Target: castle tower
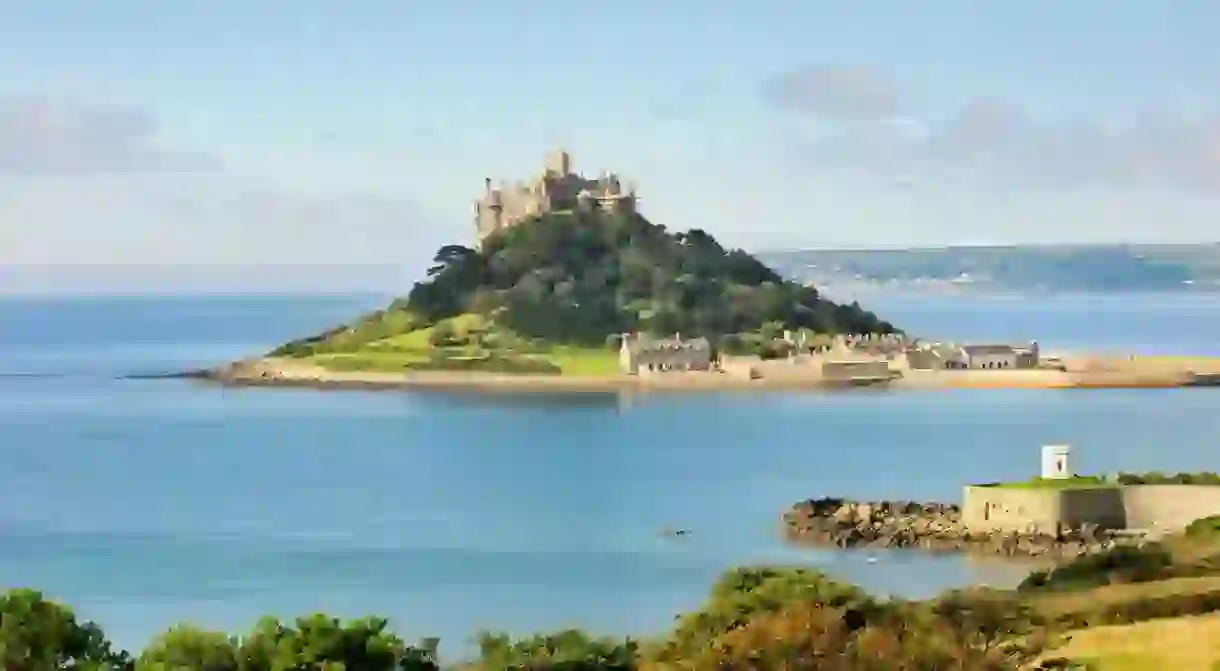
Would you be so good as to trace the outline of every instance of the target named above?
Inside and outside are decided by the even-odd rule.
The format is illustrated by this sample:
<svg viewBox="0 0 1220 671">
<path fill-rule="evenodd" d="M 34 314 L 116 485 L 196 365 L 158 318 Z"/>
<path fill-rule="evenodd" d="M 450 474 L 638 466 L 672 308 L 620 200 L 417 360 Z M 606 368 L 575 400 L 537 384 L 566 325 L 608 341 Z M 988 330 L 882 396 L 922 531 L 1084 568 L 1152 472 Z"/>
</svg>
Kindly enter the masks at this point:
<svg viewBox="0 0 1220 671">
<path fill-rule="evenodd" d="M 571 159 L 569 154 L 563 149 L 559 149 L 550 153 L 546 159 L 546 168 L 549 173 L 553 173 L 559 176 L 565 176 L 571 173 Z"/>
<path fill-rule="evenodd" d="M 1064 479 L 1071 478 L 1073 474 L 1070 470 L 1068 460 L 1070 452 L 1070 447 L 1066 445 L 1047 445 L 1042 447 L 1042 469 L 1041 478 L 1046 479 Z"/>
</svg>

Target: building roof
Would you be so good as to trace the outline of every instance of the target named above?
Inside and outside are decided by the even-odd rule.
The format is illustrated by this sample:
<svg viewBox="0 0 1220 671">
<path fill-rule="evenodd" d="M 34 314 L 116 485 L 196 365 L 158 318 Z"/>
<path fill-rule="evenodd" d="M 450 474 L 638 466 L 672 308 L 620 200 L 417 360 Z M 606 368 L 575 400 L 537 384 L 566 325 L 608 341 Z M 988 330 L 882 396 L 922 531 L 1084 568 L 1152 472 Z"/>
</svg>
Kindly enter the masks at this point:
<svg viewBox="0 0 1220 671">
<path fill-rule="evenodd" d="M 969 356 L 981 356 L 1010 355 L 1016 353 L 1016 348 L 1010 345 L 967 345 L 962 347 L 963 351 Z"/>
<path fill-rule="evenodd" d="M 624 341 L 630 346 L 640 350 L 656 350 L 669 349 L 673 350 L 710 349 L 710 343 L 706 337 L 698 337 L 697 338 L 685 339 L 665 338 L 667 339 L 641 339 Z"/>
</svg>

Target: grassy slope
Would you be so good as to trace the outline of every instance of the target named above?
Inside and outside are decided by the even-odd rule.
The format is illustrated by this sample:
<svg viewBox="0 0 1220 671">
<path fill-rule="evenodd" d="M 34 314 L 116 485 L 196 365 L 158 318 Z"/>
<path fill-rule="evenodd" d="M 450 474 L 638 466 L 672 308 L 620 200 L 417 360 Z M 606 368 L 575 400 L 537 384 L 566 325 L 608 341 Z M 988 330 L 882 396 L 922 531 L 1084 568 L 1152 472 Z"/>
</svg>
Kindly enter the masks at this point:
<svg viewBox="0 0 1220 671">
<path fill-rule="evenodd" d="M 364 370 L 382 372 L 397 372 L 426 369 L 430 362 L 441 360 L 452 362 L 452 370 L 491 370 L 490 360 L 505 361 L 515 364 L 539 364 L 536 372 L 556 372 L 563 375 L 586 376 L 603 376 L 619 373 L 617 353 L 607 348 L 586 348 L 535 342 L 523 339 L 476 314 L 463 314 L 431 326 L 416 328 L 413 320 L 405 312 L 387 313 L 329 338 L 315 353 L 301 358 L 305 361 L 336 370 Z M 435 345 L 437 329 L 449 329 L 454 335 L 449 345 Z"/>
<path fill-rule="evenodd" d="M 1069 630 L 1067 643 L 1048 652 L 1043 658 L 1067 658 L 1097 671 L 1123 671 L 1161 668 L 1210 670 L 1220 663 L 1220 614 L 1212 607 L 1188 609 L 1175 617 L 1157 616 L 1154 609 L 1144 609 L 1145 616 L 1127 624 L 1107 624 L 1103 614 L 1125 609 L 1123 605 L 1180 602 L 1193 599 L 1197 605 L 1220 604 L 1220 518 L 1214 517 L 1194 523 L 1185 533 L 1167 537 L 1161 546 L 1173 556 L 1161 579 L 1135 583 L 1120 582 L 1089 588 L 1074 588 L 1070 585 L 1027 593 L 1028 603 L 1052 621 L 1088 621 L 1092 626 Z"/>
<path fill-rule="evenodd" d="M 1213 614 L 1147 621 L 1128 625 L 1096 627 L 1072 632 L 1070 642 L 1052 653 L 1087 665 L 1098 671 L 1145 671 L 1154 669 L 1209 670 L 1220 666 L 1220 614 Z"/>
</svg>

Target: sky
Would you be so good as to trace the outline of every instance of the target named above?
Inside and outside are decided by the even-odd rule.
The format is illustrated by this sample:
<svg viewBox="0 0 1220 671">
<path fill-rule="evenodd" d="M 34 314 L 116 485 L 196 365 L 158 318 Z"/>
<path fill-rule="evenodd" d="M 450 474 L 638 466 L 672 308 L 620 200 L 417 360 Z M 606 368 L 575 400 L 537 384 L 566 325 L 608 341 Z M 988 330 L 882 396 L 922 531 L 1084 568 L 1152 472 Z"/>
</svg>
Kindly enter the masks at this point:
<svg viewBox="0 0 1220 671">
<path fill-rule="evenodd" d="M 137 284 L 210 278 L 326 284 L 324 266 L 362 266 L 389 284 L 414 275 L 441 243 L 474 243 L 471 205 L 486 177 L 510 180 L 535 174 L 549 149 L 564 147 L 586 174 L 610 168 L 638 184 L 643 214 L 673 229 L 704 228 L 728 244 L 753 250 L 802 247 L 892 247 L 941 244 L 1214 241 L 1220 236 L 1220 4 L 1213 2 L 1022 2 L 848 3 L 787 0 L 575 3 L 551 0 L 412 2 L 400 0 L 107 0 L 0 0 L 0 287 L 18 282 L 89 282 L 91 277 L 134 277 Z"/>
</svg>

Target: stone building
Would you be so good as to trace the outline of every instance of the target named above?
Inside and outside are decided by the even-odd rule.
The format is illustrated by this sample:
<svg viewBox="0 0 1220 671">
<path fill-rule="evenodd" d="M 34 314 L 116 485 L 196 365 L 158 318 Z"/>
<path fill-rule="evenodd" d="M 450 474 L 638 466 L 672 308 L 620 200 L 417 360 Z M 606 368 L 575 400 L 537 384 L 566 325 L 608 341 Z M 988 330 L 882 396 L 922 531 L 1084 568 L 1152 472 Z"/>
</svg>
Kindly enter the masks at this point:
<svg viewBox="0 0 1220 671">
<path fill-rule="evenodd" d="M 709 341 L 702 337 L 686 340 L 681 339 L 680 334 L 675 334 L 672 338 L 654 339 L 645 335 L 631 334 L 623 334 L 619 355 L 621 368 L 625 373 L 633 375 L 649 372 L 684 371 L 706 371 L 712 368 L 712 349 Z"/>
<path fill-rule="evenodd" d="M 1154 532 L 1178 531 L 1199 518 L 1220 514 L 1220 486 L 1195 484 L 1131 485 L 1109 482 L 1100 484 L 1088 483 L 1082 486 L 1012 487 L 997 483 L 965 486 L 963 494 L 962 521 L 971 530 L 1057 533 L 1059 529 L 1091 525 L 1104 529 L 1127 529 Z M 1072 477 L 1066 446 L 1045 446 L 1043 452 L 1043 478 Z"/>
<path fill-rule="evenodd" d="M 906 354 L 912 368 L 925 370 L 966 369 L 1027 369 L 1038 368 L 1040 361 L 1040 354 L 1037 342 L 1031 342 L 1027 347 L 1000 344 L 994 345 L 957 345 L 946 343 L 937 343 L 912 345 L 906 346 Z"/>
<path fill-rule="evenodd" d="M 1018 347 L 1010 345 L 966 345 L 961 348 L 964 356 L 962 362 L 966 368 L 975 369 L 1006 369 L 1029 368 L 1037 367 L 1039 355 L 1037 342 L 1033 342 L 1027 347 Z"/>
<path fill-rule="evenodd" d="M 599 209 L 610 212 L 635 212 L 638 200 L 634 186 L 624 187 L 618 175 L 605 170 L 597 179 L 587 178 L 573 171 L 570 155 L 566 151 L 558 150 L 548 155 L 543 169 L 532 178 L 523 182 L 494 185 L 491 178 L 486 178 L 484 192 L 473 204 L 474 219 L 479 242 L 498 231 L 512 226 L 529 217 L 550 212 Z"/>
</svg>

